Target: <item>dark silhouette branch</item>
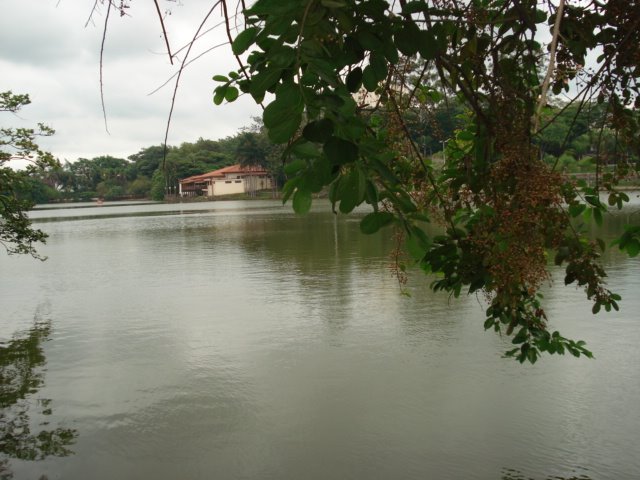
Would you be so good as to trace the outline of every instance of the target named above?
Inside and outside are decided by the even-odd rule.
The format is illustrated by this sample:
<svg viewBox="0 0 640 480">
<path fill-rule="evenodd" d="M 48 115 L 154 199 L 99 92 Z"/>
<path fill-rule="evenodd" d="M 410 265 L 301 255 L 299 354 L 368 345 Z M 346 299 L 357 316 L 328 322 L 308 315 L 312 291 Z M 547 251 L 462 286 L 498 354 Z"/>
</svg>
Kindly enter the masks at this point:
<svg viewBox="0 0 640 480">
<path fill-rule="evenodd" d="M 173 65 L 173 56 L 172 56 L 169 42 L 165 27 L 163 18 L 160 9 L 159 5 L 157 0 L 154 0 L 154 2 L 160 23 L 162 30 L 169 58 L 171 65 Z"/>
<path fill-rule="evenodd" d="M 104 97 L 103 67 L 104 51 L 109 16 L 112 4 L 109 0 L 105 18 L 102 38 L 100 52 L 99 68 L 100 86 L 100 95 L 105 127 L 106 132 L 109 133 Z"/>
</svg>

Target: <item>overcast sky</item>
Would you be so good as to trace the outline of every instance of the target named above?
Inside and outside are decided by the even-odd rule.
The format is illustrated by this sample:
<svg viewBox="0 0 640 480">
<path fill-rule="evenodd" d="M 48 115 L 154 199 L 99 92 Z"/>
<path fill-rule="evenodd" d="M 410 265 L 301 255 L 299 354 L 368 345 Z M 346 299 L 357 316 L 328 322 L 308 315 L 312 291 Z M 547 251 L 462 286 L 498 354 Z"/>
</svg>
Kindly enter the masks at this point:
<svg viewBox="0 0 640 480">
<path fill-rule="evenodd" d="M 0 91 L 11 90 L 15 93 L 29 93 L 32 103 L 21 111 L 18 118 L 9 114 L 1 114 L 0 126 L 32 126 L 41 121 L 56 129 L 56 135 L 40 143 L 62 161 L 108 154 L 125 158 L 145 147 L 162 143 L 173 91 L 173 82 L 152 96 L 148 94 L 177 72 L 179 64 L 170 64 L 153 0 L 132 0 L 128 16 L 122 17 L 112 10 L 107 33 L 103 66 L 105 102 L 109 134 L 105 129 L 100 99 L 99 74 L 99 54 L 106 9 L 103 5 L 86 27 L 94 0 L 0 0 Z M 239 128 L 250 125 L 252 116 L 260 115 L 260 109 L 246 96 L 229 105 L 215 106 L 212 101 L 212 92 L 217 83 L 210 79 L 214 74 L 226 74 L 237 67 L 227 44 L 212 51 L 189 66 L 183 73 L 168 140 L 171 146 L 201 138 L 216 139 L 235 134 Z M 212 5 L 208 0 L 180 0 L 176 3 L 164 0 L 159 4 L 172 10 L 165 20 L 170 43 L 174 51 L 187 43 Z M 218 27 L 200 39 L 190 57 L 194 57 L 204 50 L 227 40 L 224 28 Z M 211 28 L 221 21 L 220 11 L 206 23 Z"/>
</svg>

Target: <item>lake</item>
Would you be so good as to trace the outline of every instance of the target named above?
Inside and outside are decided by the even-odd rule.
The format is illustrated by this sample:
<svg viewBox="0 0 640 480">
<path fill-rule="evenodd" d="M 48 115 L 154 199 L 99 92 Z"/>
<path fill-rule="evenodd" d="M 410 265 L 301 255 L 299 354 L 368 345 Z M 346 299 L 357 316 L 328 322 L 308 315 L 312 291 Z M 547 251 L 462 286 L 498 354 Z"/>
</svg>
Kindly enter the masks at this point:
<svg viewBox="0 0 640 480">
<path fill-rule="evenodd" d="M 30 212 L 35 224 L 51 236 L 40 252 L 50 258 L 45 262 L 0 253 L 0 339 L 5 341 L 39 323 L 49 322 L 51 329 L 43 343 L 42 385 L 29 396 L 32 429 L 62 427 L 78 432 L 72 455 L 37 461 L 9 460 L 16 479 L 37 479 L 44 473 L 50 480 L 347 479 L 623 479 L 640 478 L 640 258 L 630 259 L 615 249 L 603 255 L 611 289 L 622 294 L 621 311 L 593 316 L 581 290 L 563 286 L 563 272 L 554 270 L 554 282 L 544 290 L 552 328 L 571 338 L 585 340 L 597 359 L 545 356 L 534 366 L 500 358 L 511 343 L 483 329 L 485 305 L 480 295 L 453 299 L 428 291 L 429 279 L 412 272 L 407 289 L 412 296 L 403 295 L 390 270 L 391 230 L 372 236 L 360 235 L 358 221 L 365 212 L 335 217 L 323 201 L 307 216 L 297 216 L 277 201 L 231 201 L 177 204 L 88 205 L 84 208 L 51 207 Z M 608 238 L 639 211 L 638 199 L 632 207 L 606 219 L 604 236 Z M 41 415 L 37 400 L 49 399 L 50 415 Z"/>
</svg>

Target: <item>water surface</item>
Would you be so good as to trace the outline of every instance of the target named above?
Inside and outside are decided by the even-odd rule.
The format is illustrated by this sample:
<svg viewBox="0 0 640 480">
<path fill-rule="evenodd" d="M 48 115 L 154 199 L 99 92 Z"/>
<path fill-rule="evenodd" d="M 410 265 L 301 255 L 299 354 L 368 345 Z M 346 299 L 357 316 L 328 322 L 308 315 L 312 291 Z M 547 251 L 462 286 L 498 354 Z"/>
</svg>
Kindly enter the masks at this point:
<svg viewBox="0 0 640 480">
<path fill-rule="evenodd" d="M 547 357 L 532 367 L 500 358 L 509 342 L 483 330 L 483 299 L 474 296 L 453 300 L 428 290 L 429 280 L 412 274 L 408 288 L 411 298 L 402 295 L 390 271 L 388 231 L 372 237 L 359 234 L 358 216 L 335 216 L 324 206 L 301 218 L 272 201 L 165 204 L 42 209 L 31 213 L 36 225 L 51 234 L 43 249 L 47 262 L 0 255 L 1 339 L 33 324 L 35 317 L 52 322 L 49 340 L 43 346 L 47 362 L 44 386 L 33 397 L 52 399 L 51 425 L 75 429 L 78 435 L 72 456 L 36 462 L 11 461 L 16 478 L 99 479 L 455 479 L 546 478 L 550 476 L 607 479 L 637 478 L 640 466 L 636 448 L 640 438 L 639 259 L 628 259 L 612 249 L 604 258 L 612 288 L 623 296 L 622 312 L 593 316 L 581 290 L 562 287 L 562 271 L 545 293 L 552 326 L 570 337 L 587 340 L 597 360 Z M 606 237 L 629 221 L 632 209 L 608 219 Z"/>
</svg>

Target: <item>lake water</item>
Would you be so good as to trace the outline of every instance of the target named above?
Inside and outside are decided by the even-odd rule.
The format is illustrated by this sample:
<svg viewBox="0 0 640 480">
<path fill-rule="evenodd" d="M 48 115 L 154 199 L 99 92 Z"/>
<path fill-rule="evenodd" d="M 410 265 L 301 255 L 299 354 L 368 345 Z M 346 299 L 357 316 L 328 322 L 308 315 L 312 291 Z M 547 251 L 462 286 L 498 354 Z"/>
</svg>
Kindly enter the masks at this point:
<svg viewBox="0 0 640 480">
<path fill-rule="evenodd" d="M 596 360 L 546 356 L 534 366 L 500 358 L 510 343 L 483 329 L 483 299 L 473 296 L 452 300 L 428 290 L 429 279 L 413 273 L 407 288 L 412 297 L 402 295 L 390 270 L 390 230 L 372 237 L 359 234 L 358 215 L 335 217 L 325 205 L 300 218 L 275 201 L 164 204 L 72 208 L 55 207 L 31 212 L 36 225 L 51 235 L 41 252 L 50 258 L 45 262 L 0 253 L 0 340 L 43 321 L 51 321 L 52 330 L 42 349 L 47 360 L 43 386 L 29 399 L 51 398 L 49 424 L 77 430 L 73 455 L 36 462 L 10 460 L 16 479 L 36 479 L 44 473 L 50 480 L 301 479 L 617 479 L 640 479 L 640 258 L 629 259 L 614 249 L 604 256 L 612 289 L 623 295 L 622 312 L 593 316 L 581 290 L 564 287 L 560 270 L 545 295 L 552 326 L 570 338 L 585 339 Z M 607 220 L 604 235 L 609 237 L 638 210 L 637 205 Z M 42 422 L 34 407 L 32 424 Z"/>
</svg>

